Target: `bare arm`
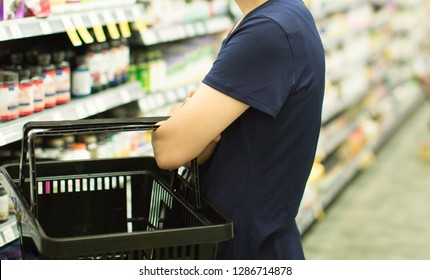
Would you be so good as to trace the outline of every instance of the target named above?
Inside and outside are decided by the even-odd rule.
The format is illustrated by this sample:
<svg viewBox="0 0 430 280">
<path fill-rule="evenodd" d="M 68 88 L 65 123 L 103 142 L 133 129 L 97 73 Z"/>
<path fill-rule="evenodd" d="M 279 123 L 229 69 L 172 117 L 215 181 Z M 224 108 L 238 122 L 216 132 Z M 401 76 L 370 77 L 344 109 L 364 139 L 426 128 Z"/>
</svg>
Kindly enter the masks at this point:
<svg viewBox="0 0 430 280">
<path fill-rule="evenodd" d="M 207 160 L 212 154 L 216 146 L 216 141 L 221 132 L 226 128 L 249 107 L 249 106 L 230 97 L 202 83 L 193 96 L 166 121 L 161 123 L 160 127 L 152 134 L 152 142 L 155 158 L 160 168 L 167 169 L 174 169 L 186 164 L 192 159 L 199 156 L 199 162 Z"/>
</svg>

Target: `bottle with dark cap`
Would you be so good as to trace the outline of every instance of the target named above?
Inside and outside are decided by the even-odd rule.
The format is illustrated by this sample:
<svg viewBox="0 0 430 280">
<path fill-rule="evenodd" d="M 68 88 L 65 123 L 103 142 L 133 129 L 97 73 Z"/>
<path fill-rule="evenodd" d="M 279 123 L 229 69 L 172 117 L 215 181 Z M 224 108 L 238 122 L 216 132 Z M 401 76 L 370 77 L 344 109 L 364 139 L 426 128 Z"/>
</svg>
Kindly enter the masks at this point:
<svg viewBox="0 0 430 280">
<path fill-rule="evenodd" d="M 33 83 L 30 78 L 30 74 L 31 72 L 29 68 L 22 68 L 19 72 L 19 112 L 20 116 L 24 116 L 29 115 L 34 113 L 34 88 Z"/>
<path fill-rule="evenodd" d="M 56 89 L 56 70 L 55 66 L 51 62 L 51 54 L 47 53 L 38 53 L 38 63 L 42 68 L 42 77 L 44 81 L 45 91 L 45 108 L 55 107 L 57 101 L 56 94 L 57 94 Z"/>
<path fill-rule="evenodd" d="M 34 111 L 37 112 L 41 111 L 45 109 L 45 89 L 44 80 L 42 76 L 42 67 L 38 65 L 34 65 L 30 66 L 30 78 L 32 82 L 34 94 Z"/>
<path fill-rule="evenodd" d="M 65 51 L 57 51 L 53 53 L 53 61 L 55 65 L 56 69 L 56 80 L 57 104 L 62 104 L 70 102 L 71 96 L 70 88 L 71 86 L 71 75 L 70 64 L 65 59 L 66 55 Z"/>
</svg>

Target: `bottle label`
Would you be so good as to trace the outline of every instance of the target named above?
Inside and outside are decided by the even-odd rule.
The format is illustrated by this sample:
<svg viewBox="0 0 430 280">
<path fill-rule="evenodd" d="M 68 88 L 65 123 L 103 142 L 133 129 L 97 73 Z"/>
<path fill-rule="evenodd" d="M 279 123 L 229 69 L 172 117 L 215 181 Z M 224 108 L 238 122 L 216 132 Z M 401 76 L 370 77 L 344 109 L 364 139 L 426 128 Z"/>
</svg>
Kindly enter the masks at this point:
<svg viewBox="0 0 430 280">
<path fill-rule="evenodd" d="M 45 71 L 44 74 L 45 95 L 45 107 L 50 108 L 48 107 L 53 107 L 55 106 L 57 101 L 56 94 L 57 94 L 56 89 L 56 80 L 55 82 L 56 75 L 56 71 Z"/>
<path fill-rule="evenodd" d="M 45 91 L 44 80 L 42 79 L 38 79 L 40 80 L 36 80 L 33 82 L 34 92 L 34 111 L 37 112 L 44 110 L 45 106 Z"/>
<path fill-rule="evenodd" d="M 19 117 L 19 89 L 18 85 L 12 84 L 8 84 L 10 85 L 5 85 L 1 86 L 0 94 L 1 98 L 0 111 L 0 120 L 4 121 L 5 120 L 10 120 L 15 119 Z"/>
<path fill-rule="evenodd" d="M 9 97 L 8 92 L 9 94 L 8 85 L 1 85 L 0 88 L 0 120 L 8 120 L 10 119 L 9 114 L 9 107 L 8 109 L 9 101 Z"/>
<path fill-rule="evenodd" d="M 34 111 L 34 88 L 33 83 L 28 82 L 30 83 L 20 84 L 19 89 L 20 87 L 19 96 L 19 112 L 20 116 L 31 115 Z"/>
<path fill-rule="evenodd" d="M 90 94 L 91 94 L 92 82 L 92 76 L 90 70 L 86 69 L 74 69 L 72 75 L 72 95 L 78 97 L 86 96 Z"/>
<path fill-rule="evenodd" d="M 65 68 L 61 69 L 57 69 L 56 74 L 56 92 L 57 104 L 63 104 L 69 102 L 71 98 L 70 87 L 70 68 Z"/>
</svg>

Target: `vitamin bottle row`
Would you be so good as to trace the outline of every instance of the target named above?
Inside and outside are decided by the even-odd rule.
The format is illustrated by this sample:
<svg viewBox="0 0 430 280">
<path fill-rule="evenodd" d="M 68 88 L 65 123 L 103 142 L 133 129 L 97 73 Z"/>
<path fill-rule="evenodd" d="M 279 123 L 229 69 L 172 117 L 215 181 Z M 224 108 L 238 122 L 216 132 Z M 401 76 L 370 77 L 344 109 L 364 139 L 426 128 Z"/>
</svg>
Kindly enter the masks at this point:
<svg viewBox="0 0 430 280">
<path fill-rule="evenodd" d="M 98 44 L 93 44 L 75 52 L 62 50 L 49 52 L 36 49 L 24 52 L 6 53 L 0 56 L 0 121 L 6 121 L 15 119 L 21 116 L 25 116 L 59 105 L 67 103 L 74 97 L 82 97 L 125 83 L 128 79 L 129 48 L 125 39 Z"/>
</svg>

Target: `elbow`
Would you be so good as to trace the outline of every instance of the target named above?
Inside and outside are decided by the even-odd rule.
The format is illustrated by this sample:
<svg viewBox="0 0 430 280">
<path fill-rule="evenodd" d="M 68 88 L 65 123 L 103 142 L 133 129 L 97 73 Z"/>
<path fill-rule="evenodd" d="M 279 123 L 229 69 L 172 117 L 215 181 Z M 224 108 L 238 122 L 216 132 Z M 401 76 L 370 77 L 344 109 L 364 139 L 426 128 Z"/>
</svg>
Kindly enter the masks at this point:
<svg viewBox="0 0 430 280">
<path fill-rule="evenodd" d="M 169 142 L 163 141 L 162 142 L 161 138 L 153 134 L 152 141 L 154 156 L 157 165 L 160 169 L 167 170 L 171 170 L 176 169 L 186 164 L 187 160 L 181 152 L 180 149 L 174 148 L 177 146 Z"/>
<path fill-rule="evenodd" d="M 182 160 L 181 160 L 174 156 L 161 153 L 162 154 L 156 153 L 154 150 L 154 155 L 157 165 L 160 169 L 167 170 L 173 170 L 178 168 L 182 166 L 187 162 Z"/>
</svg>

